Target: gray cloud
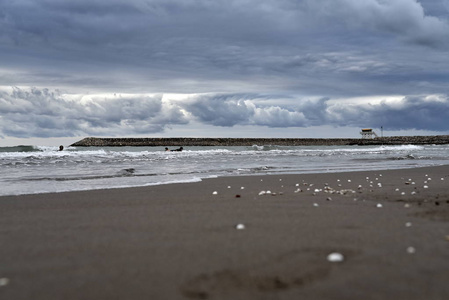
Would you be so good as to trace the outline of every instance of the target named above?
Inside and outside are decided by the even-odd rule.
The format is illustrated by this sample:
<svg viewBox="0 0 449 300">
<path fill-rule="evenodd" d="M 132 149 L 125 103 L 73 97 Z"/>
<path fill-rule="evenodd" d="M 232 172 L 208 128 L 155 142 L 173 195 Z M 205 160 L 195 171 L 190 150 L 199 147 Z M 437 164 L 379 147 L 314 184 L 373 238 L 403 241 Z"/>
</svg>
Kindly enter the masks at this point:
<svg viewBox="0 0 449 300">
<path fill-rule="evenodd" d="M 392 130 L 408 129 L 438 131 L 449 130 L 447 119 L 449 112 L 449 98 L 445 95 L 404 97 L 398 100 L 372 103 L 341 103 L 328 98 L 316 100 L 294 99 L 282 99 L 265 95 L 247 94 L 212 94 L 193 96 L 186 100 L 162 100 L 162 96 L 96 95 L 85 97 L 62 94 L 57 91 L 15 88 L 10 92 L 0 92 L 0 135 L 23 137 L 55 137 L 89 135 L 126 135 L 159 133 L 174 125 L 187 125 L 193 121 L 203 124 L 221 127 L 232 127 L 238 125 L 246 125 L 283 128 L 292 127 L 306 127 L 328 125 L 339 127 L 383 127 Z M 277 102 L 286 103 L 282 105 L 269 104 Z"/>
<path fill-rule="evenodd" d="M 89 135 L 112 135 L 145 134 L 161 132 L 171 125 L 176 124 L 185 124 L 187 120 L 179 108 L 164 104 L 160 96 L 156 97 L 142 96 L 114 96 L 72 97 L 62 94 L 57 91 L 43 90 L 35 88 L 29 89 L 14 88 L 10 93 L 4 91 L 0 93 L 0 131 L 3 135 L 19 137 L 55 137 Z"/>
</svg>

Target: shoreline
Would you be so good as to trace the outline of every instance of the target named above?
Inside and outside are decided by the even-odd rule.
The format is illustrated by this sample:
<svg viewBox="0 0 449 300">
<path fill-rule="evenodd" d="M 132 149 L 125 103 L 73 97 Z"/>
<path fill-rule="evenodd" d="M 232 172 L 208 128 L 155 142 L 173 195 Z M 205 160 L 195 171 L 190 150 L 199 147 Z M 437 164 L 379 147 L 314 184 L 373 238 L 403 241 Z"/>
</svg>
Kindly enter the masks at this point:
<svg viewBox="0 0 449 300">
<path fill-rule="evenodd" d="M 447 282 L 449 274 L 448 246 L 449 242 L 449 165 L 392 170 L 359 171 L 354 172 L 218 177 L 195 182 L 142 187 L 0 197 L 0 298 L 5 299 L 205 299 L 445 299 L 449 293 Z M 333 252 L 342 253 L 343 262 L 329 262 L 326 257 Z M 237 229 L 240 223 L 245 229 Z"/>
<path fill-rule="evenodd" d="M 103 191 L 122 189 L 149 188 L 157 186 L 166 185 L 188 184 L 201 182 L 205 180 L 226 178 L 233 177 L 251 177 L 280 176 L 300 176 L 305 175 L 328 174 L 333 174 L 361 172 L 375 172 L 395 170 L 401 170 L 421 168 L 428 168 L 444 166 L 449 166 L 449 163 L 443 165 L 421 166 L 416 166 L 406 167 L 391 169 L 379 168 L 381 169 L 359 170 L 335 170 L 323 172 L 324 171 L 313 171 L 302 173 L 283 173 L 275 174 L 277 173 L 269 174 L 241 174 L 237 175 L 213 176 L 202 178 L 198 177 L 190 179 L 186 179 L 185 181 L 174 181 L 153 183 L 144 185 L 128 186 L 122 186 L 106 188 L 87 189 L 73 190 L 68 190 L 52 192 L 45 191 L 41 192 L 4 195 L 0 195 L 0 197 L 15 196 L 37 195 L 44 194 L 56 194 L 76 192 Z"/>
</svg>

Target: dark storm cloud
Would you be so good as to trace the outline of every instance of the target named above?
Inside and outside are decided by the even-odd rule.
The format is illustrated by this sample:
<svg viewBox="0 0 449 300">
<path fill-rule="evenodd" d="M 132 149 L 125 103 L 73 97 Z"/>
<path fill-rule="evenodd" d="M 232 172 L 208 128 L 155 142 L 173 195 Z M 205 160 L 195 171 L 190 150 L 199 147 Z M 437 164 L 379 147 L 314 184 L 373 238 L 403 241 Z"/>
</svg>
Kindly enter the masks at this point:
<svg viewBox="0 0 449 300">
<path fill-rule="evenodd" d="M 378 127 L 383 126 L 392 130 L 410 129 L 436 131 L 442 131 L 449 130 L 449 123 L 446 119 L 449 115 L 449 100 L 447 96 L 438 95 L 434 96 L 425 96 L 404 97 L 399 100 L 384 101 L 374 104 L 347 103 L 343 104 L 325 98 L 317 100 L 299 100 L 295 108 L 288 109 L 277 106 L 270 106 L 259 104 L 260 97 L 248 95 L 211 95 L 199 97 L 193 101 L 183 104 L 183 108 L 201 122 L 218 126 L 251 125 L 258 125 L 270 127 L 302 127 L 319 126 L 324 124 L 341 127 L 347 126 L 360 127 Z"/>
</svg>

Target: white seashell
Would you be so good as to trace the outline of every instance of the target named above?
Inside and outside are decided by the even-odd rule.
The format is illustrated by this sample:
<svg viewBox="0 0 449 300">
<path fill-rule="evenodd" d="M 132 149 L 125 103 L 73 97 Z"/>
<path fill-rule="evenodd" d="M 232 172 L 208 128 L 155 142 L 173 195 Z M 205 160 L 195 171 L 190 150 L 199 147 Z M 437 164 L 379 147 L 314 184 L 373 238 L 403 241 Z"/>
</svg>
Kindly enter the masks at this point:
<svg viewBox="0 0 449 300">
<path fill-rule="evenodd" d="M 245 225 L 243 224 L 237 224 L 235 228 L 238 230 L 242 230 L 245 229 Z"/>
<path fill-rule="evenodd" d="M 245 187 L 241 187 L 241 190 L 245 189 Z"/>
<path fill-rule="evenodd" d="M 316 203 L 313 204 L 314 207 L 318 207 L 319 205 Z"/>
<path fill-rule="evenodd" d="M 352 182 L 349 178 L 348 182 Z"/>
<path fill-rule="evenodd" d="M 259 195 L 265 195 L 267 193 L 265 191 L 261 191 L 260 190 Z"/>
<path fill-rule="evenodd" d="M 378 208 L 382 208 L 383 206 L 383 205 L 379 203 L 375 206 Z"/>
<path fill-rule="evenodd" d="M 344 260 L 344 256 L 340 253 L 335 252 L 333 253 L 332 253 L 327 256 L 327 260 L 330 262 L 342 262 Z"/>
<path fill-rule="evenodd" d="M 211 194 L 216 195 L 219 193 L 216 191 L 215 191 Z"/>
<path fill-rule="evenodd" d="M 405 195 L 405 192 L 401 192 L 401 195 Z"/>
<path fill-rule="evenodd" d="M 411 195 L 415 195 L 416 193 L 417 192 L 413 191 L 412 190 Z"/>
<path fill-rule="evenodd" d="M 399 191 L 399 188 L 396 188 L 395 191 Z"/>
<path fill-rule="evenodd" d="M 426 189 L 429 187 L 426 185 L 424 185 L 423 188 Z"/>
</svg>

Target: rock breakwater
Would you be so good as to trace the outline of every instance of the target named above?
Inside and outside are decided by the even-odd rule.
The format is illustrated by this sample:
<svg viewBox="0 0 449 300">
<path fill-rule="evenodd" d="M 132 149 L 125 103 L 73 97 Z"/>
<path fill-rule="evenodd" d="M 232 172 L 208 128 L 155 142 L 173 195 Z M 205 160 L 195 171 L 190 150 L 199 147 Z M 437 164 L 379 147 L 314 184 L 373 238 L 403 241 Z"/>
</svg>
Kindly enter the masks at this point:
<svg viewBox="0 0 449 300">
<path fill-rule="evenodd" d="M 264 145 L 295 146 L 321 146 L 344 145 L 403 145 L 412 144 L 416 145 L 431 144 L 449 144 L 449 135 L 440 135 L 438 136 L 402 136 L 380 137 L 372 139 L 338 138 L 105 138 L 87 137 L 71 145 L 78 147 L 108 147 L 131 146 L 152 146 L 156 147 L 165 146 L 241 146 Z"/>
</svg>

